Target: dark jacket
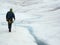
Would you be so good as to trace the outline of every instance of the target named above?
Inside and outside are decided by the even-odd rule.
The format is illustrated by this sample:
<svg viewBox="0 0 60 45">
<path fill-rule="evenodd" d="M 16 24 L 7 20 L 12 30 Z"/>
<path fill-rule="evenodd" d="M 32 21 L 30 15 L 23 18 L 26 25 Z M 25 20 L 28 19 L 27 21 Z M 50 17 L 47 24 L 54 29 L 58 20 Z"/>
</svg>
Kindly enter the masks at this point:
<svg viewBox="0 0 60 45">
<path fill-rule="evenodd" d="M 15 16 L 14 13 L 9 11 L 10 12 L 7 12 L 6 16 L 6 20 L 9 21 L 9 20 L 13 21 L 13 17 L 15 20 Z"/>
</svg>

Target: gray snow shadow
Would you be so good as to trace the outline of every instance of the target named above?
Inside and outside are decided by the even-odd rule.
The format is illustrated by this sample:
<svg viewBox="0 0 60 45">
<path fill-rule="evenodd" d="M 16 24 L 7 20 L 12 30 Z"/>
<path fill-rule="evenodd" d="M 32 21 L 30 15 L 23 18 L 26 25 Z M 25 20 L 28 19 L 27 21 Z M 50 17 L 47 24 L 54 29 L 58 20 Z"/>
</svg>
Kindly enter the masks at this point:
<svg viewBox="0 0 60 45">
<path fill-rule="evenodd" d="M 29 26 L 27 27 L 29 31 L 29 32 L 33 37 L 34 38 L 36 43 L 38 44 L 36 45 L 48 45 L 42 41 L 36 37 L 36 36 L 33 31 L 33 28 Z"/>
<path fill-rule="evenodd" d="M 20 26 L 23 27 L 27 28 L 29 32 L 35 40 L 35 43 L 38 45 L 48 45 L 48 44 L 44 42 L 37 38 L 38 37 L 34 34 L 33 29 L 31 26 Z"/>
<path fill-rule="evenodd" d="M 60 7 L 57 7 L 55 8 L 49 11 L 55 11 L 60 9 Z"/>
</svg>

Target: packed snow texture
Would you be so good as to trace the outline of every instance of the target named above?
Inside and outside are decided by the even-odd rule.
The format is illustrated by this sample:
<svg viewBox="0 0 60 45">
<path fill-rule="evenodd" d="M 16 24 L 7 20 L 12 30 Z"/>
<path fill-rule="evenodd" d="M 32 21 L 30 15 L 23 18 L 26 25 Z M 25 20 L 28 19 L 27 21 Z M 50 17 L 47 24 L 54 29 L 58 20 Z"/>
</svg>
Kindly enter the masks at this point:
<svg viewBox="0 0 60 45">
<path fill-rule="evenodd" d="M 60 0 L 0 0 L 0 45 L 60 45 Z M 12 32 L 10 33 L 9 34 L 8 29 L 7 25 L 8 27 L 6 20 L 6 13 L 10 10 L 8 9 L 13 8 L 13 12 L 15 13 L 16 19 L 13 24 L 12 27 Z"/>
</svg>

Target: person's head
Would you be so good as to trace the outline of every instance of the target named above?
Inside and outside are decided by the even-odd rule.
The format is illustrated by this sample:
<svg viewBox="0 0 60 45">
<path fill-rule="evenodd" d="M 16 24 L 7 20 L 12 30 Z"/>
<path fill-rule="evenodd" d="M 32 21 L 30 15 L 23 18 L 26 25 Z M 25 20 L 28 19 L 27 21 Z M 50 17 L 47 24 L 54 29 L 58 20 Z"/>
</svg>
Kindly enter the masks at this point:
<svg viewBox="0 0 60 45">
<path fill-rule="evenodd" d="M 12 12 L 12 8 L 10 8 L 10 12 Z"/>
</svg>

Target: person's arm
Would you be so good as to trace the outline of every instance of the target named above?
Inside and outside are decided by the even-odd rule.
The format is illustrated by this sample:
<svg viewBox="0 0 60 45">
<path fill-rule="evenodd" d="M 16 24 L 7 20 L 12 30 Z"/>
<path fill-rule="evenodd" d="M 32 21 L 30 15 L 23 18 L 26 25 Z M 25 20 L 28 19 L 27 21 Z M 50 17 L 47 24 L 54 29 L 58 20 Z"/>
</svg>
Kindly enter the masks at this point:
<svg viewBox="0 0 60 45">
<path fill-rule="evenodd" d="M 13 17 L 15 21 L 15 14 L 13 12 Z"/>
</svg>

